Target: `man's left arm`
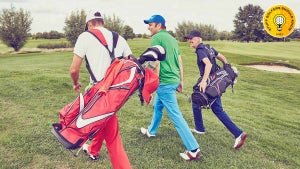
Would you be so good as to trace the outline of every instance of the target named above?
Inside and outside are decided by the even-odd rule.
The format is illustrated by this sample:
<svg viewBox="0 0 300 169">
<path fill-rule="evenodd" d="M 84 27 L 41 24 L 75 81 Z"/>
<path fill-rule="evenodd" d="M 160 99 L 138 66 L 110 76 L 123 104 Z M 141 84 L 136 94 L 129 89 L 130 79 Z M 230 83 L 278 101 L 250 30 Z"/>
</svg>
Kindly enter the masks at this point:
<svg viewBox="0 0 300 169">
<path fill-rule="evenodd" d="M 83 60 L 84 59 L 79 56 L 75 54 L 74 53 L 72 64 L 71 64 L 69 72 L 72 80 L 73 82 L 73 90 L 76 92 L 80 92 L 81 83 L 79 81 L 80 66 L 81 66 Z"/>
<path fill-rule="evenodd" d="M 217 53 L 219 54 L 215 57 L 223 63 L 223 65 L 227 64 L 227 60 L 225 56 L 220 53 Z"/>
</svg>

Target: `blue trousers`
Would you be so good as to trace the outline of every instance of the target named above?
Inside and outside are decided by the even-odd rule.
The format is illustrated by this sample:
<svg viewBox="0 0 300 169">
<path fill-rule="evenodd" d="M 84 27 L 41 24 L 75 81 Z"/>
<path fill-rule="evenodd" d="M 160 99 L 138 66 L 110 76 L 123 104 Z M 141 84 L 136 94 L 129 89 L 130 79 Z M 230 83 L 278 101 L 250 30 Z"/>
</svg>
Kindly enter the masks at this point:
<svg viewBox="0 0 300 169">
<path fill-rule="evenodd" d="M 220 96 L 219 96 L 211 106 L 211 109 L 213 112 L 217 117 L 223 124 L 234 136 L 236 138 L 241 135 L 243 131 L 237 127 L 223 109 Z M 194 117 L 195 129 L 198 131 L 204 132 L 205 130 L 204 124 L 203 121 L 201 109 L 198 105 L 193 103 L 192 106 Z"/>
<path fill-rule="evenodd" d="M 155 94 L 153 109 L 154 107 L 154 112 L 151 123 L 148 128 L 149 133 L 155 135 L 162 119 L 163 113 L 163 108 L 166 108 L 166 110 L 171 120 L 182 140 L 184 145 L 185 145 L 186 150 L 190 151 L 199 148 L 199 146 L 188 125 L 179 109 L 176 96 L 176 88 L 180 85 L 176 84 L 173 84 L 169 85 L 159 85 L 158 89 L 156 91 L 156 96 Z"/>
</svg>

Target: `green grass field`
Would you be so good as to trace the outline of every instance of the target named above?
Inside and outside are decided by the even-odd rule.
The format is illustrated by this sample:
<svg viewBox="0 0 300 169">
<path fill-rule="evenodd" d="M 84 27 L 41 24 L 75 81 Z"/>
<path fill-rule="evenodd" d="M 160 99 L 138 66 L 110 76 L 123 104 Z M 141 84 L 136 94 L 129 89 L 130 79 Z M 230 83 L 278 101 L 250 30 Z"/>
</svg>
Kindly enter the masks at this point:
<svg viewBox="0 0 300 169">
<path fill-rule="evenodd" d="M 129 158 L 134 169 L 188 169 L 200 168 L 207 169 L 235 169 L 239 168 L 248 169 L 295 169 L 300 167 L 299 149 L 300 145 L 300 74 L 292 74 L 262 71 L 242 66 L 244 64 L 266 62 L 287 64 L 300 70 L 300 42 L 278 43 L 244 43 L 215 41 L 209 43 L 226 56 L 231 63 L 239 69 L 240 76 L 232 94 L 229 88 L 222 98 L 224 109 L 237 125 L 250 135 L 243 148 L 237 151 L 233 149 L 234 138 L 210 110 L 203 110 L 204 121 L 207 131 L 205 135 L 195 135 L 204 157 L 200 162 L 187 162 L 180 158 L 179 153 L 184 151 L 184 146 L 167 114 L 164 116 L 155 139 L 149 139 L 139 133 L 140 127 L 147 127 L 150 123 L 152 112 L 151 106 L 141 107 L 137 93 L 133 95 L 118 113 L 121 136 Z M 107 169 L 111 167 L 105 144 L 101 150 L 100 161 L 92 162 L 82 153 L 76 158 L 60 144 L 50 131 L 53 123 L 59 122 L 58 111 L 65 105 L 73 100 L 77 94 L 72 91 L 72 84 L 68 72 L 72 57 L 72 52 L 52 52 L 54 53 L 0 54 L 0 169 L 38 169 L 42 168 L 51 169 L 96 168 Z M 184 66 L 184 89 L 186 94 L 191 94 L 193 85 L 199 76 L 194 50 L 186 43 L 180 43 Z M 183 94 L 177 94 L 178 101 L 182 112 L 190 127 L 194 127 L 191 106 Z M 148 46 L 151 41 L 142 39 L 129 40 L 134 55 L 139 56 Z M 80 80 L 83 84 L 88 84 L 88 74 L 83 64 Z M 33 48 L 39 43 L 30 41 L 23 50 L 27 48 Z M 0 51 L 9 51 L 10 49 L 0 43 Z"/>
</svg>

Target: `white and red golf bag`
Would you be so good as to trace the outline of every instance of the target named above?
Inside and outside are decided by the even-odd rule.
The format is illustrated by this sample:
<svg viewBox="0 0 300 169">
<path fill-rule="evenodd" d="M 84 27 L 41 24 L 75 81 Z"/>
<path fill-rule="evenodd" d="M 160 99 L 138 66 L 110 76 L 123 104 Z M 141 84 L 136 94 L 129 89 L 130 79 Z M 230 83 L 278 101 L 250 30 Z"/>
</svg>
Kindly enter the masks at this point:
<svg viewBox="0 0 300 169">
<path fill-rule="evenodd" d="M 62 145 L 69 150 L 80 148 L 88 139 L 92 139 L 94 135 L 102 130 L 106 123 L 125 103 L 135 91 L 139 90 L 141 102 L 146 101 L 148 104 L 149 100 L 143 98 L 152 98 L 144 96 L 154 92 L 159 84 L 159 76 L 150 70 L 142 67 L 141 64 L 148 60 L 156 60 L 152 58 L 149 59 L 149 55 L 146 52 L 146 55 L 142 55 L 140 59 L 138 60 L 134 58 L 124 59 L 115 59 L 108 69 L 104 78 L 88 90 L 81 94 L 72 102 L 62 108 L 59 113 L 59 123 L 54 123 L 51 131 Z M 166 57 L 159 57 L 155 59 L 163 59 Z M 148 59 L 142 59 L 147 57 Z"/>
<path fill-rule="evenodd" d="M 95 133 L 100 132 L 102 127 L 105 126 L 106 121 L 119 110 L 133 93 L 142 85 L 142 81 L 144 77 L 144 72 L 138 64 L 132 60 L 116 59 L 112 64 L 107 72 L 108 72 L 104 79 L 82 94 L 81 94 L 71 103 L 62 108 L 59 114 L 61 122 L 53 124 L 52 132 L 63 146 L 69 149 L 76 149 L 80 147 L 90 138 L 92 138 Z"/>
</svg>

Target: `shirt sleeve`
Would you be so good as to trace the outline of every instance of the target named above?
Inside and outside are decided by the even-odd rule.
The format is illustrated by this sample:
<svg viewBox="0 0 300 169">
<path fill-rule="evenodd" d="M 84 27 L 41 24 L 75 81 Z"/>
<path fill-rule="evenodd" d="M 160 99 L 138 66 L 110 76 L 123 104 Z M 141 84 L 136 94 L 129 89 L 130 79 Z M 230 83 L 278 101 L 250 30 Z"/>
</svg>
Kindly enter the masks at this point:
<svg viewBox="0 0 300 169">
<path fill-rule="evenodd" d="M 86 43 L 87 35 L 88 37 L 87 32 L 83 32 L 85 33 L 80 34 L 75 44 L 73 53 L 81 57 L 82 58 L 84 58 L 86 54 L 87 46 L 88 43 Z"/>
<path fill-rule="evenodd" d="M 213 47 L 211 48 L 215 54 L 216 57 L 218 55 L 218 53 Z"/>
<path fill-rule="evenodd" d="M 208 57 L 205 52 L 204 50 L 198 49 L 196 51 L 197 56 L 199 61 L 201 61 L 206 57 Z"/>
</svg>

